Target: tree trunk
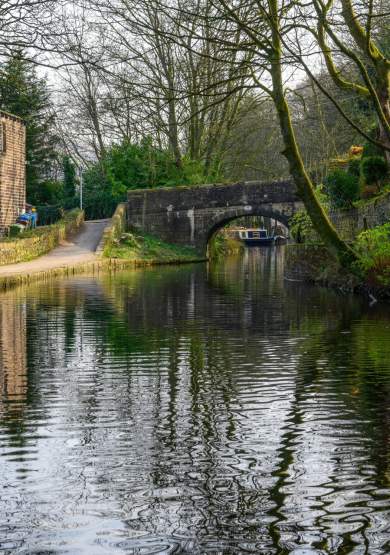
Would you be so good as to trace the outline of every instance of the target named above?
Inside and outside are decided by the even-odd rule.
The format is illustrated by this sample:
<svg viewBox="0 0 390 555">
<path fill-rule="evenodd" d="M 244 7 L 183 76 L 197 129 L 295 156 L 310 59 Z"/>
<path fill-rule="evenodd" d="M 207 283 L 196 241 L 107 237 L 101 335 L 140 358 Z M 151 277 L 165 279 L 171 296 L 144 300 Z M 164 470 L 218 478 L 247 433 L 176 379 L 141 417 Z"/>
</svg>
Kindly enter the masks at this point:
<svg viewBox="0 0 390 555">
<path fill-rule="evenodd" d="M 389 130 L 390 124 L 390 68 L 387 62 L 383 62 L 383 67 L 376 68 L 378 69 L 378 76 L 380 81 L 378 89 L 378 97 L 385 117 L 389 125 L 386 129 L 380 121 L 379 126 L 380 132 L 379 139 L 382 144 L 388 147 L 388 150 L 383 150 L 387 161 L 390 167 L 390 134 Z"/>
<path fill-rule="evenodd" d="M 175 102 L 174 98 L 170 97 L 168 101 L 168 130 L 170 147 L 173 153 L 175 159 L 175 163 L 178 168 L 182 168 L 182 159 L 179 145 L 178 136 L 178 129 L 176 115 Z"/>
<path fill-rule="evenodd" d="M 297 187 L 298 193 L 303 202 L 314 227 L 326 246 L 339 260 L 343 266 L 350 268 L 352 263 L 357 259 L 357 255 L 340 237 L 337 231 L 332 224 L 316 196 L 313 184 L 305 169 L 296 139 L 291 119 L 289 107 L 284 92 L 281 60 L 282 56 L 278 17 L 278 0 L 270 0 L 272 23 L 272 35 L 273 51 L 271 59 L 271 75 L 273 87 L 273 98 L 277 111 L 285 149 L 283 153 L 288 161 L 290 172 Z"/>
</svg>

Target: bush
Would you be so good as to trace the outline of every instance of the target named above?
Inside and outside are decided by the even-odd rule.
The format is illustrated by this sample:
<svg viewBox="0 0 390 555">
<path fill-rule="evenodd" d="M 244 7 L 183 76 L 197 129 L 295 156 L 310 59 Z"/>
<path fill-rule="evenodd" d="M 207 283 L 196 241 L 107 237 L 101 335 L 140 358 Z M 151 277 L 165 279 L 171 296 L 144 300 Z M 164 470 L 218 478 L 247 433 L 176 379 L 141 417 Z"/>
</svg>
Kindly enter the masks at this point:
<svg viewBox="0 0 390 555">
<path fill-rule="evenodd" d="M 383 157 L 384 153 L 383 149 L 378 146 L 370 141 L 364 142 L 363 148 L 362 159 L 373 156 L 379 156 Z M 367 130 L 368 136 L 377 141 L 380 140 L 380 130 L 378 124 L 374 122 Z"/>
<path fill-rule="evenodd" d="M 361 174 L 365 184 L 370 185 L 375 185 L 379 187 L 381 182 L 385 179 L 388 173 L 388 168 L 386 160 L 380 156 L 371 156 L 362 159 L 361 164 Z"/>
<path fill-rule="evenodd" d="M 358 178 L 360 177 L 360 171 L 361 159 L 357 157 L 353 158 L 349 161 L 347 170 L 348 174 L 352 175 Z"/>
<path fill-rule="evenodd" d="M 22 233 L 23 231 L 23 226 L 20 224 L 11 224 L 11 225 L 9 228 L 9 237 L 12 238 L 16 237 Z"/>
<path fill-rule="evenodd" d="M 27 199 L 31 204 L 38 205 L 50 205 L 55 204 L 62 200 L 63 194 L 63 185 L 61 182 L 54 180 L 47 180 L 42 182 L 36 183 L 34 190 L 30 187 L 28 191 Z"/>
<path fill-rule="evenodd" d="M 289 222 L 289 226 L 290 232 L 292 236 L 297 243 L 304 243 L 309 241 L 311 237 L 315 236 L 315 232 L 311 221 L 308 215 L 305 210 L 300 210 L 291 218 Z"/>
<path fill-rule="evenodd" d="M 390 223 L 370 229 L 361 233 L 356 240 L 355 245 L 355 250 L 359 256 L 359 260 L 356 265 L 364 274 L 370 283 L 390 286 Z"/>
<path fill-rule="evenodd" d="M 38 214 L 38 218 L 37 222 L 38 226 L 44 226 L 51 225 L 55 223 L 63 217 L 64 210 L 61 205 L 47 205 L 45 206 L 36 206 L 37 214 Z"/>
<path fill-rule="evenodd" d="M 169 151 L 159 149 L 153 145 L 151 139 L 146 139 L 137 144 L 126 141 L 119 145 L 114 145 L 106 154 L 103 159 L 89 168 L 84 175 L 84 206 L 87 219 L 111 217 L 118 203 L 125 201 L 127 191 L 132 189 L 162 187 L 197 184 L 207 181 L 203 176 L 202 163 L 183 158 L 182 168 L 178 168 L 173 157 Z"/>
<path fill-rule="evenodd" d="M 351 207 L 353 202 L 359 198 L 359 192 L 360 188 L 359 184 L 359 180 L 357 176 L 340 170 L 335 170 L 326 177 L 325 184 L 325 189 L 332 205 L 337 208 L 346 208 Z"/>
</svg>

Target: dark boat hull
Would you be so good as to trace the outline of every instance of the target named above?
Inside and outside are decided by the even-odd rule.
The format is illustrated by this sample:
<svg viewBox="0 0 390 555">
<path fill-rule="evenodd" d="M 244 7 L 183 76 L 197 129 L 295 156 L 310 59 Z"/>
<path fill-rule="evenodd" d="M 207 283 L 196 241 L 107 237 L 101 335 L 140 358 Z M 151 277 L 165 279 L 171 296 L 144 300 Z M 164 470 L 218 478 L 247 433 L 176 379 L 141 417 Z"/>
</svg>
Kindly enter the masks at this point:
<svg viewBox="0 0 390 555">
<path fill-rule="evenodd" d="M 269 246 L 274 245 L 275 241 L 274 242 L 274 237 L 269 237 L 265 238 L 249 238 L 243 239 L 245 245 L 250 246 Z"/>
</svg>

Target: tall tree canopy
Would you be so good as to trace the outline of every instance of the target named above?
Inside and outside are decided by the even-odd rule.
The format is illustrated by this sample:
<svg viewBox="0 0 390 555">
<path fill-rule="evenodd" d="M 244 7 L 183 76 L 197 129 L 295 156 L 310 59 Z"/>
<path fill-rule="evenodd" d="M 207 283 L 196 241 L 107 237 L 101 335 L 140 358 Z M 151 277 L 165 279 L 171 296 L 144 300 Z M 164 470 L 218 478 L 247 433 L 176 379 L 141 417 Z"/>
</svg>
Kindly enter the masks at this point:
<svg viewBox="0 0 390 555">
<path fill-rule="evenodd" d="M 39 202 L 41 183 L 50 178 L 51 167 L 56 157 L 55 145 L 56 139 L 54 131 L 54 113 L 51 108 L 49 93 L 45 80 L 38 77 L 35 66 L 27 60 L 22 51 L 18 51 L 8 58 L 1 68 L 0 77 L 0 108 L 5 111 L 21 117 L 26 122 L 26 169 L 27 199 L 34 204 Z"/>
</svg>

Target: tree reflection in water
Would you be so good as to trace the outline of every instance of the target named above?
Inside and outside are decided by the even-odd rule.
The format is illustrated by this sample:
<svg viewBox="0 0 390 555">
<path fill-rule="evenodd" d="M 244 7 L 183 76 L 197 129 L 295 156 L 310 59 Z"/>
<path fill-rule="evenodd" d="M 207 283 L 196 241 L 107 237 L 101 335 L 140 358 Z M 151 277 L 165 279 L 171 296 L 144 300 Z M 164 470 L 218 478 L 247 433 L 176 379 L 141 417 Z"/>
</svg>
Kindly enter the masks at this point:
<svg viewBox="0 0 390 555">
<path fill-rule="evenodd" d="M 0 498 L 0 513 L 8 515 L 0 531 L 0 548 L 92 553 L 98 545 L 102 553 L 168 553 L 175 549 L 183 553 L 288 553 L 308 549 L 313 553 L 387 553 L 389 549 L 389 456 L 390 320 L 386 307 L 369 309 L 357 298 L 340 296 L 334 292 L 287 283 L 283 280 L 283 249 L 255 249 L 215 264 L 139 270 L 92 278 L 87 276 L 25 287 L 3 294 L 0 309 L 0 392 L 1 481 L 7 493 Z"/>
</svg>

